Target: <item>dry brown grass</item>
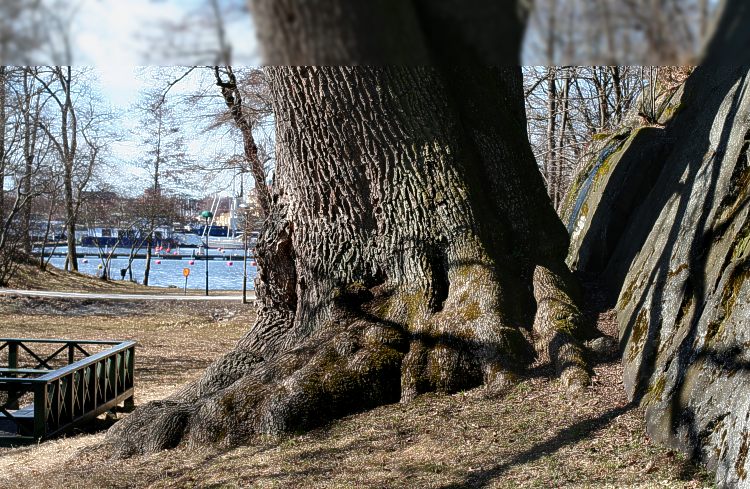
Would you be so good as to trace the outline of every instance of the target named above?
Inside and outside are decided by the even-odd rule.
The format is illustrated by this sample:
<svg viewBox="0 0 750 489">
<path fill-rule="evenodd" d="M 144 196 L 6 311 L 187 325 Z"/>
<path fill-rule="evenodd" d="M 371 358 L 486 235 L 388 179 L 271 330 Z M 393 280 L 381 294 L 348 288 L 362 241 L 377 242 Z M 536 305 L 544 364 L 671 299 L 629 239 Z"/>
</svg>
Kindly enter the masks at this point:
<svg viewBox="0 0 750 489">
<path fill-rule="evenodd" d="M 0 450 L 0 487 L 83 487 L 501 487 L 701 487 L 709 485 L 707 476 L 679 456 L 649 441 L 644 432 L 642 409 L 628 405 L 623 392 L 619 362 L 597 365 L 594 387 L 577 397 L 568 396 L 545 368 L 538 368 L 503 398 L 488 398 L 481 389 L 455 395 L 427 395 L 407 405 L 390 405 L 349 417 L 312 432 L 280 440 L 262 439 L 247 447 L 192 450 L 182 447 L 161 453 L 124 460 L 109 460 L 95 449 L 103 434 L 84 434 L 27 448 Z M 158 305 L 158 314 L 140 308 L 138 312 L 120 310 L 116 316 L 98 315 L 85 317 L 54 313 L 55 305 L 43 308 L 43 314 L 23 315 L 7 304 L 0 308 L 0 322 L 6 335 L 137 338 L 139 342 L 137 381 L 139 403 L 169 394 L 180 383 L 196 376 L 205 365 L 233 344 L 252 319 L 246 309 L 229 320 L 215 320 L 215 314 L 232 315 L 229 309 L 194 311 L 195 305 Z"/>
</svg>

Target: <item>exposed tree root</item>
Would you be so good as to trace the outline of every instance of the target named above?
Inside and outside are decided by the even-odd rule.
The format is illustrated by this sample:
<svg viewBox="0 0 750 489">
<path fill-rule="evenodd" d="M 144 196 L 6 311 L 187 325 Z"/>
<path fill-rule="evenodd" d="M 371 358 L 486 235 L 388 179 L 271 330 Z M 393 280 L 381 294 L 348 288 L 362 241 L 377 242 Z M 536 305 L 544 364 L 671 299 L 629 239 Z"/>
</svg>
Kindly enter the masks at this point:
<svg viewBox="0 0 750 489">
<path fill-rule="evenodd" d="M 591 338 L 593 331 L 584 318 L 578 306 L 580 302 L 578 285 L 568 269 L 560 266 L 558 271 L 554 272 L 549 268 L 539 265 L 534 272 L 534 295 L 537 302 L 537 310 L 534 322 L 535 348 L 543 360 L 548 360 L 554 365 L 562 383 L 574 391 L 588 386 L 591 382 L 590 369 L 584 352 L 583 341 Z"/>
<path fill-rule="evenodd" d="M 232 445 L 247 443 L 258 435 L 278 435 L 308 430 L 343 416 L 393 402 L 407 402 L 422 393 L 434 391 L 450 393 L 485 385 L 489 392 L 499 392 L 512 385 L 516 373 L 533 360 L 534 353 L 523 329 L 505 326 L 501 317 L 479 293 L 467 298 L 460 287 L 458 298 L 449 295 L 439 312 L 432 312 L 428 294 L 386 293 L 382 286 L 369 289 L 356 285 L 334 293 L 332 320 L 294 348 L 266 359 L 246 346 L 252 342 L 251 336 L 209 368 L 201 379 L 185 388 L 168 400 L 145 404 L 111 429 L 106 438 L 117 456 L 125 457 L 174 447 L 184 441 L 191 445 L 217 444 Z M 547 285 L 536 288 L 539 301 L 537 343 L 555 364 L 567 385 L 585 386 L 589 379 L 580 344 L 576 338 L 581 326 L 578 310 L 548 270 L 538 268 L 539 282 Z"/>
</svg>

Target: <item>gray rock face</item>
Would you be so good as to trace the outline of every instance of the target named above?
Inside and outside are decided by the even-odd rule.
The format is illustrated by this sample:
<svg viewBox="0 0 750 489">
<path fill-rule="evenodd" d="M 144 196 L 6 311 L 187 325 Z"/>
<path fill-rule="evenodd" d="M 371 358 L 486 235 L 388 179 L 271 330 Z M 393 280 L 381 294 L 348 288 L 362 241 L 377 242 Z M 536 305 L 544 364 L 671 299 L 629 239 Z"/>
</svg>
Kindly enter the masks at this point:
<svg viewBox="0 0 750 489">
<path fill-rule="evenodd" d="M 653 187 L 663 165 L 665 142 L 664 129 L 656 127 L 644 127 L 635 129 L 629 129 L 613 137 L 607 141 L 591 170 L 583 173 L 584 178 L 566 220 L 571 238 L 571 252 L 567 260 L 570 266 L 584 273 L 598 276 L 614 291 L 622 282 L 622 276 L 611 277 L 605 273 L 616 249 L 623 240 L 626 227 L 633 213 Z"/>
<path fill-rule="evenodd" d="M 657 101 L 658 126 L 640 126 L 637 117 L 628 117 L 620 130 L 610 135 L 601 135 L 593 145 L 593 157 L 575 180 L 562 208 L 563 221 L 567 226 L 571 239 L 570 252 L 567 259 L 569 266 L 584 274 L 598 277 L 609 292 L 609 302 L 614 303 L 633 256 L 618 255 L 616 259 L 623 263 L 612 264 L 615 252 L 624 240 L 633 241 L 631 236 L 625 237 L 626 229 L 634 214 L 654 187 L 669 154 L 670 146 L 665 127 L 682 109 L 683 86 L 677 90 L 667 90 L 660 94 Z"/>
<path fill-rule="evenodd" d="M 581 200 L 587 203 L 588 218 L 576 217 L 569 262 L 583 271 L 598 275 L 618 295 L 617 306 L 626 388 L 630 396 L 646 407 L 648 433 L 654 438 L 699 458 L 716 471 L 717 484 L 722 487 L 750 487 L 750 272 L 750 101 L 750 51 L 736 47 L 748 45 L 748 30 L 730 27 L 743 24 L 737 19 L 750 16 L 750 7 L 736 5 L 734 15 L 726 17 L 712 48 L 714 63 L 699 67 L 686 83 L 674 117 L 665 127 L 627 135 L 600 186 Z M 730 51 L 736 57 L 733 66 L 725 62 Z"/>
<path fill-rule="evenodd" d="M 624 243 L 616 250 L 608 266 L 609 277 L 616 276 L 629 264 L 617 303 L 621 343 L 624 347 L 625 383 L 628 394 L 646 404 L 648 428 L 653 437 L 701 457 L 716 470 L 719 483 L 747 485 L 750 403 L 750 329 L 748 266 L 750 223 L 748 216 L 750 169 L 747 158 L 750 105 L 748 69 L 702 67 L 688 80 L 685 89 L 685 111 L 667 131 L 671 139 L 668 158 L 658 181 L 628 224 Z"/>
</svg>

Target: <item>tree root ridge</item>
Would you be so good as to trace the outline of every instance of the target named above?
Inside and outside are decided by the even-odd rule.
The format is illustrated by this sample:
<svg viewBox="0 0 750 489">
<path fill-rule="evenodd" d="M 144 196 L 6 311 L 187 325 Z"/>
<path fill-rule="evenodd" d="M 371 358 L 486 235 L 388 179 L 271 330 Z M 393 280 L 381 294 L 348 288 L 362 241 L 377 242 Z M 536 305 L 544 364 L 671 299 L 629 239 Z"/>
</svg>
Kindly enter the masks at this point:
<svg viewBox="0 0 750 489">
<path fill-rule="evenodd" d="M 123 458 L 155 452 L 176 447 L 182 441 L 185 430 L 192 413 L 191 405 L 181 401 L 154 401 L 137 408 L 127 419 L 128 423 L 118 422 L 107 432 L 107 440 L 116 440 L 116 443 L 110 443 L 114 457 Z"/>
<path fill-rule="evenodd" d="M 566 267 L 549 268 L 542 266 L 537 266 L 534 272 L 534 295 L 537 302 L 537 310 L 534 322 L 535 347 L 542 361 L 547 360 L 553 364 L 562 383 L 573 392 L 586 387 L 591 384 L 591 369 L 582 342 L 593 337 L 594 329 L 585 319 L 578 306 L 580 302 L 577 284 L 574 277 Z"/>
</svg>

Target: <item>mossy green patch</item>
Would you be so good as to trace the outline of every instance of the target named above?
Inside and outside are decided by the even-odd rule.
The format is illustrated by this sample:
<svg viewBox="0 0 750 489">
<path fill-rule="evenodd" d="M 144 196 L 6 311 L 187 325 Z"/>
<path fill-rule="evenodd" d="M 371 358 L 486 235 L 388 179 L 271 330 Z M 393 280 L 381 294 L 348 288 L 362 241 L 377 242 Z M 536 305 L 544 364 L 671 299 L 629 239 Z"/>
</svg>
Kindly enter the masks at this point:
<svg viewBox="0 0 750 489">
<path fill-rule="evenodd" d="M 733 250 L 732 256 L 733 260 L 744 260 L 750 256 L 750 232 L 748 234 L 738 237 Z"/>
<path fill-rule="evenodd" d="M 686 263 L 679 265 L 675 270 L 670 271 L 668 274 L 668 279 L 671 279 L 679 275 L 684 271 L 688 269 L 689 269 L 689 265 Z"/>
<path fill-rule="evenodd" d="M 349 284 L 345 287 L 345 291 L 347 294 L 354 295 L 360 294 L 368 290 L 365 284 L 359 281 L 356 281 Z"/>
<path fill-rule="evenodd" d="M 404 293 L 394 296 L 392 300 L 401 302 L 404 304 L 406 312 L 406 322 L 411 323 L 415 321 L 424 311 L 426 302 L 423 294 L 418 292 L 413 293 Z"/>
<path fill-rule="evenodd" d="M 482 314 L 480 306 L 478 301 L 472 301 L 462 306 L 461 311 L 464 320 L 468 322 L 473 321 L 479 318 Z"/>
<path fill-rule="evenodd" d="M 643 406 L 647 406 L 662 400 L 662 397 L 665 389 L 666 383 L 666 377 L 662 374 L 655 380 L 657 381 L 651 383 L 646 393 L 642 399 L 641 404 Z"/>
<path fill-rule="evenodd" d="M 610 174 L 619 161 L 622 151 L 625 146 L 624 142 L 620 142 L 616 148 L 607 156 L 605 157 L 596 173 L 594 177 L 593 186 L 594 189 L 598 189 L 599 187 Z M 634 138 L 636 133 L 629 137 L 631 141 Z"/>
<path fill-rule="evenodd" d="M 669 121 L 674 118 L 674 116 L 681 112 L 685 107 L 683 100 L 675 104 L 668 103 L 663 109 L 660 114 L 659 119 L 661 123 L 665 123 Z"/>
<path fill-rule="evenodd" d="M 725 318 L 731 315 L 735 304 L 740 295 L 741 289 L 747 279 L 750 278 L 750 269 L 740 267 L 734 270 L 725 285 L 722 298 L 722 303 L 724 310 L 724 314 Z"/>
<path fill-rule="evenodd" d="M 735 470 L 739 476 L 740 480 L 746 480 L 748 473 L 745 467 L 748 454 L 750 450 L 750 439 L 749 435 L 747 431 L 743 431 L 742 436 L 741 434 L 742 439 L 738 453 L 735 463 Z"/>
<path fill-rule="evenodd" d="M 380 319 L 385 320 L 389 319 L 390 317 L 392 306 L 392 297 L 386 297 L 377 300 L 374 304 L 370 305 L 370 309 L 375 316 Z"/>
<path fill-rule="evenodd" d="M 642 350 L 642 344 L 645 340 L 649 327 L 648 312 L 647 308 L 643 308 L 638 315 L 632 329 L 629 352 L 628 357 L 628 361 L 633 361 Z"/>
<path fill-rule="evenodd" d="M 704 343 L 707 346 L 713 343 L 717 337 L 720 337 L 720 333 L 723 333 L 723 321 L 712 321 L 708 323 Z"/>
<path fill-rule="evenodd" d="M 628 307 L 631 301 L 636 288 L 636 280 L 632 280 L 624 290 L 621 295 L 617 307 L 619 310 L 623 310 Z"/>
<path fill-rule="evenodd" d="M 679 326 L 685 318 L 689 317 L 690 312 L 693 307 L 694 301 L 693 295 L 691 291 L 687 291 L 683 298 L 681 306 L 676 319 L 675 324 Z"/>
</svg>

